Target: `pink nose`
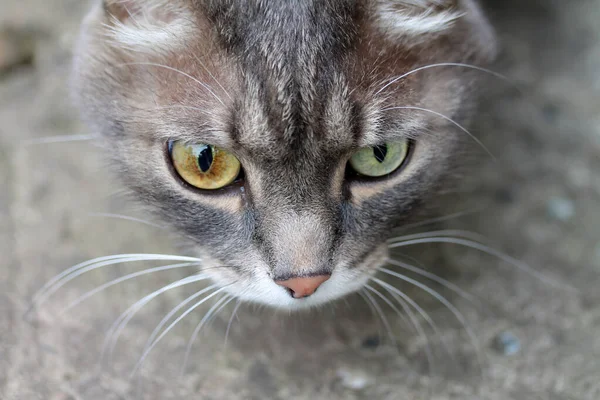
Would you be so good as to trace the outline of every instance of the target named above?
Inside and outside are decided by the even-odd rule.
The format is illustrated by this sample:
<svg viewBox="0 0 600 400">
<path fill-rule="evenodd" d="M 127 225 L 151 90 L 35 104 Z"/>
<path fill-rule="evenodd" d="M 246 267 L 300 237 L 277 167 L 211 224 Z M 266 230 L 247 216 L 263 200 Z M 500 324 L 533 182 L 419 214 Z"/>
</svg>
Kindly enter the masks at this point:
<svg viewBox="0 0 600 400">
<path fill-rule="evenodd" d="M 276 281 L 275 283 L 288 289 L 293 298 L 300 298 L 307 297 L 311 295 L 316 291 L 319 286 L 330 278 L 330 275 L 318 275 L 320 276 L 304 277 L 298 277 L 289 279 L 282 281 Z"/>
</svg>

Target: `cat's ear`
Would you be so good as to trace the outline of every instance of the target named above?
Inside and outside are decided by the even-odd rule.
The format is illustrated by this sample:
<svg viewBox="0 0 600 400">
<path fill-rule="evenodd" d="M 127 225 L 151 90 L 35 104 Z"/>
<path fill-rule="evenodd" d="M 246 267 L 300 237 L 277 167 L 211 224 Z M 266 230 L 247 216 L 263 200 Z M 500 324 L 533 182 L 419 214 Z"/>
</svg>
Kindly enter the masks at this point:
<svg viewBox="0 0 600 400">
<path fill-rule="evenodd" d="M 168 18 L 170 12 L 179 7 L 174 6 L 179 1 L 157 0 L 102 0 L 102 5 L 105 13 L 123 23 L 135 20 L 141 17 L 149 17 L 153 20 L 159 20 Z"/>
<path fill-rule="evenodd" d="M 477 47 L 483 57 L 491 60 L 496 54 L 496 44 L 495 35 L 476 0 L 375 0 L 373 4 L 374 19 L 378 29 L 390 39 L 408 45 L 426 43 L 434 37 L 445 35 L 454 35 Z"/>
<path fill-rule="evenodd" d="M 193 29 L 193 20 L 190 16 L 190 12 L 186 7 L 185 2 L 178 0 L 103 0 L 102 4 L 105 20 L 104 26 L 107 30 L 107 35 L 114 45 L 120 45 L 126 49 L 142 52 L 159 53 L 176 49 L 190 34 Z"/>
</svg>

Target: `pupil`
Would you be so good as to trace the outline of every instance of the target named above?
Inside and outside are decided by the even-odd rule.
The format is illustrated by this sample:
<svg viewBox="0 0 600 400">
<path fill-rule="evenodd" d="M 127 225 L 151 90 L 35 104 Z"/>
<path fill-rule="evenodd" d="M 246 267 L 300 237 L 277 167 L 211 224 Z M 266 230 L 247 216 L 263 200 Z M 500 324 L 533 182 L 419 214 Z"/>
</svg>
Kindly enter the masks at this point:
<svg viewBox="0 0 600 400">
<path fill-rule="evenodd" d="M 388 149 L 387 150 L 387 145 L 383 144 L 385 145 L 381 145 L 373 147 L 373 152 L 376 159 L 379 163 L 383 163 L 386 157 Z"/>
<path fill-rule="evenodd" d="M 213 160 L 213 154 L 212 149 L 210 146 L 206 146 L 199 152 L 198 159 L 198 165 L 202 172 L 206 173 L 210 168 L 212 164 Z"/>
</svg>

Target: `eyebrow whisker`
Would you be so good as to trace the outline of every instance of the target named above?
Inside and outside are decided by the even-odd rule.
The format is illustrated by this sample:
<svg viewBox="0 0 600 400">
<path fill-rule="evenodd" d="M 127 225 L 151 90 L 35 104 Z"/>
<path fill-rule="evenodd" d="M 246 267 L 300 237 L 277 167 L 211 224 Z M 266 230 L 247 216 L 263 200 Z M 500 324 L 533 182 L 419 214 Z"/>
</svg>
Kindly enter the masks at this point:
<svg viewBox="0 0 600 400">
<path fill-rule="evenodd" d="M 498 161 L 497 160 L 493 153 L 474 135 L 462 125 L 457 122 L 451 118 L 441 113 L 428 109 L 420 107 L 412 106 L 398 106 L 384 109 L 383 111 L 396 110 L 401 110 L 401 109 L 418 111 L 430 113 L 439 117 L 451 123 L 465 133 L 481 147 L 494 161 Z"/>
<path fill-rule="evenodd" d="M 421 71 L 433 68 L 444 67 L 459 67 L 471 69 L 490 74 L 495 77 L 512 85 L 515 85 L 508 77 L 492 70 L 470 64 L 446 62 L 447 63 L 437 63 L 419 67 L 401 75 L 391 79 L 391 80 L 382 86 L 375 94 L 379 94 L 391 85 L 405 78 L 406 77 Z"/>
</svg>

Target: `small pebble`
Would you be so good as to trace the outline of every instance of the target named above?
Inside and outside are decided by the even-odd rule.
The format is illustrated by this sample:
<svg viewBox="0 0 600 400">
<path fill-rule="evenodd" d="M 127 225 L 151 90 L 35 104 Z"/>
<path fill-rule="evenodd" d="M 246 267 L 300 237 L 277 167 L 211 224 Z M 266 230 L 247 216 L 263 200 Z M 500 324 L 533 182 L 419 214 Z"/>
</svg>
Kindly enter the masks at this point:
<svg viewBox="0 0 600 400">
<path fill-rule="evenodd" d="M 501 332 L 494 340 L 494 347 L 497 351 L 506 356 L 511 356 L 517 354 L 521 349 L 521 344 L 519 339 L 515 335 L 510 332 Z"/>
<path fill-rule="evenodd" d="M 513 192 L 510 189 L 506 188 L 502 188 L 498 190 L 497 190 L 495 194 L 495 198 L 498 203 L 505 204 L 509 204 L 514 202 L 515 200 L 515 196 Z"/>
<path fill-rule="evenodd" d="M 553 104 L 549 103 L 542 107 L 542 114 L 544 118 L 547 122 L 554 122 L 557 118 L 560 112 L 560 108 L 557 104 Z"/>
<path fill-rule="evenodd" d="M 550 217 L 562 221 L 566 221 L 572 218 L 575 214 L 575 207 L 572 201 L 568 199 L 559 197 L 554 197 L 549 199 L 547 203 L 547 211 Z"/>
<path fill-rule="evenodd" d="M 361 390 L 365 388 L 371 384 L 372 380 L 364 371 L 356 370 L 351 370 L 346 368 L 342 368 L 337 371 L 337 375 L 340 379 L 343 386 L 349 389 L 354 390 Z"/>
<path fill-rule="evenodd" d="M 380 340 L 378 336 L 369 336 L 364 339 L 362 343 L 362 347 L 367 349 L 371 349 L 372 350 L 377 348 L 380 344 Z"/>
</svg>

